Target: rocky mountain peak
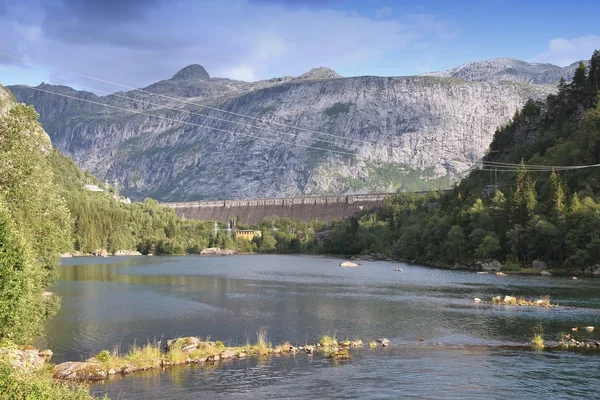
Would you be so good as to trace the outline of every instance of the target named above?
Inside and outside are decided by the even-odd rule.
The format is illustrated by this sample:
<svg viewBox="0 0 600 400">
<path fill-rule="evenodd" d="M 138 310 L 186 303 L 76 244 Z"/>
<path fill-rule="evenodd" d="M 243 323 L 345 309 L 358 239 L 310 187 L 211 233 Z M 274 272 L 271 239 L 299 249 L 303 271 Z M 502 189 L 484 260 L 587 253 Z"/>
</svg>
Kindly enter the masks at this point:
<svg viewBox="0 0 600 400">
<path fill-rule="evenodd" d="M 201 65 L 197 64 L 193 64 L 185 67 L 176 73 L 170 80 L 183 80 L 198 79 L 202 79 L 206 80 L 210 79 L 210 76 L 206 70 Z"/>
<path fill-rule="evenodd" d="M 313 69 L 299 76 L 297 79 L 330 79 L 343 78 L 343 76 L 339 74 L 331 68 L 325 67 L 318 67 Z"/>
</svg>

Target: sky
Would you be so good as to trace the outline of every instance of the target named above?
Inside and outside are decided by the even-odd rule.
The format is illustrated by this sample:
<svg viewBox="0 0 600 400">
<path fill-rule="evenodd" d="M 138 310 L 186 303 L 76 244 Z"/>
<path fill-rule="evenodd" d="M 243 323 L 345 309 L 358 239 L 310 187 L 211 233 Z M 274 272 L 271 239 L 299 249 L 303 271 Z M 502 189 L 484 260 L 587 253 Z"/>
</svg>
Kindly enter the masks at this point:
<svg viewBox="0 0 600 400">
<path fill-rule="evenodd" d="M 459 0 L 453 1 L 371 0 L 0 0 L 0 52 L 17 58 L 0 55 L 0 83 L 37 85 L 42 82 L 75 86 L 98 87 L 98 83 L 64 70 L 131 86 L 142 87 L 171 76 L 188 64 L 202 64 L 211 76 L 251 81 L 287 75 L 297 76 L 315 67 L 324 66 L 332 68 L 344 76 L 378 75 L 383 76 L 401 76 L 448 69 L 468 62 L 499 57 L 511 57 L 533 62 L 547 62 L 562 66 L 590 57 L 593 50 L 600 47 L 599 1 L 578 0 L 575 6 L 563 0 Z M 123 88 L 103 84 L 104 90 L 117 91 Z"/>
</svg>

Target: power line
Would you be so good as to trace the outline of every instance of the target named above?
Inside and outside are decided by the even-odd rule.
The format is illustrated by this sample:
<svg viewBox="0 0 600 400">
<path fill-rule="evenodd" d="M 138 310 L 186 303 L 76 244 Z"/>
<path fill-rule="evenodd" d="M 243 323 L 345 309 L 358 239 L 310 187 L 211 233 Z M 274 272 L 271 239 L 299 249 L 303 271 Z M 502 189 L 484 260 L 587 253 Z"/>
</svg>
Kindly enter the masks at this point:
<svg viewBox="0 0 600 400">
<path fill-rule="evenodd" d="M 23 57 L 19 57 L 8 53 L 0 52 L 0 55 L 22 61 L 26 63 L 40 66 L 71 74 L 104 83 L 156 96 L 170 100 L 184 103 L 211 110 L 241 117 L 248 118 L 253 120 L 299 130 L 338 138 L 376 146 L 389 147 L 360 139 L 346 138 L 342 136 L 286 124 L 259 118 L 218 108 L 200 104 L 189 101 L 152 92 L 122 84 L 117 83 L 68 70 L 52 66 L 47 64 L 29 61 Z"/>
<path fill-rule="evenodd" d="M 296 134 L 248 124 L 229 120 L 208 115 L 198 113 L 181 108 L 176 108 L 150 102 L 146 100 L 142 100 L 106 91 L 91 87 L 81 85 L 77 85 L 90 90 L 108 94 L 115 97 L 133 101 L 137 101 L 144 104 L 160 107 L 165 109 L 184 112 L 188 114 L 202 117 L 247 127 L 254 129 L 259 129 L 275 133 L 278 133 L 294 137 L 294 138 L 298 136 L 298 132 Z M 321 142 L 338 145 L 340 143 L 316 138 Z M 70 83 L 71 82 L 57 78 L 53 78 L 54 80 L 66 83 Z M 359 145 L 353 144 L 349 146 L 357 146 Z M 347 139 L 340 138 L 342 141 Z M 385 148 L 389 146 L 381 146 Z"/>
<path fill-rule="evenodd" d="M 251 137 L 256 139 L 263 140 L 295 146 L 328 152 L 345 155 L 349 155 L 357 158 L 370 159 L 367 157 L 354 153 L 330 149 L 326 149 L 312 146 L 299 144 L 273 139 L 222 129 L 170 118 L 152 114 L 142 111 L 134 110 L 85 99 L 60 93 L 53 92 L 47 90 L 26 85 L 21 85 L 30 89 L 67 98 L 111 108 L 146 116 L 157 118 L 162 120 L 204 128 L 228 133 L 230 134 Z"/>
</svg>

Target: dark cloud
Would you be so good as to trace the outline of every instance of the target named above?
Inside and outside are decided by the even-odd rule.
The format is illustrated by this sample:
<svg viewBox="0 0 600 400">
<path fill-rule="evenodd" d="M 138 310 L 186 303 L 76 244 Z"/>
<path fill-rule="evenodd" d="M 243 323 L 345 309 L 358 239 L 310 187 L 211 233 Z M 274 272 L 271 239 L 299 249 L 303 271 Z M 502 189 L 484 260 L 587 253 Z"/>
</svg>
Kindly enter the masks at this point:
<svg viewBox="0 0 600 400">
<path fill-rule="evenodd" d="M 88 22 L 92 22 L 102 20 L 109 22 L 135 20 L 143 18 L 147 11 L 161 4 L 162 0 L 63 0 L 57 3 L 50 2 L 45 3 L 45 7 L 52 15 L 52 17 L 63 17 L 81 19 Z"/>
<path fill-rule="evenodd" d="M 322 7 L 328 7 L 332 5 L 345 2 L 342 0 L 248 0 L 249 3 L 270 4 L 280 5 L 284 5 L 288 7 L 309 7 L 313 8 Z"/>
</svg>

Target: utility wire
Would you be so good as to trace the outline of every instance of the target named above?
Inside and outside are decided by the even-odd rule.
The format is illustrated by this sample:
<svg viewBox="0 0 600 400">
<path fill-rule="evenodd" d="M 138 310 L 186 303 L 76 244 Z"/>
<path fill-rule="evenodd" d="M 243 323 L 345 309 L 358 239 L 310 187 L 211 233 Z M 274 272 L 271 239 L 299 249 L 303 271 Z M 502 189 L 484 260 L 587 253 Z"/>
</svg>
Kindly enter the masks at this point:
<svg viewBox="0 0 600 400">
<path fill-rule="evenodd" d="M 0 55 L 25 62 L 26 63 L 36 65 L 89 79 L 108 84 L 159 97 L 174 101 L 176 101 L 215 111 L 250 119 L 279 126 L 322 135 L 329 136 L 376 146 L 389 147 L 391 146 L 384 146 L 368 141 L 360 139 L 348 138 L 338 135 L 314 130 L 277 122 L 243 114 L 225 110 L 218 108 L 200 104 L 186 100 L 155 93 L 142 89 L 137 88 L 122 84 L 117 83 L 68 70 L 52 66 L 47 64 L 29 61 L 25 58 L 2 52 L 0 52 Z"/>
<path fill-rule="evenodd" d="M 259 126 L 242 123 L 199 113 L 187 110 L 184 108 L 176 108 L 154 103 L 148 101 L 125 96 L 117 93 L 113 93 L 95 88 L 81 85 L 77 86 L 94 91 L 108 94 L 108 97 L 115 97 L 133 101 L 137 101 L 144 104 L 160 107 L 164 109 L 183 112 L 192 115 L 238 125 L 248 127 L 252 129 L 259 129 L 275 133 L 278 133 L 296 138 L 300 134 L 296 133 L 291 133 Z M 332 141 L 315 138 L 321 142 L 337 145 L 340 145 L 340 143 Z M 68 81 L 56 78 L 53 78 L 54 80 L 65 83 L 72 84 Z M 356 144 L 352 144 L 348 146 L 360 146 Z M 349 139 L 344 139 L 340 137 L 340 140 L 347 140 Z"/>
<path fill-rule="evenodd" d="M 89 103 L 120 110 L 132 113 L 156 118 L 167 121 L 218 131 L 225 132 L 230 134 L 251 137 L 256 139 L 263 140 L 311 149 L 352 156 L 357 158 L 368 159 L 368 157 L 362 156 L 354 153 L 330 149 L 326 149 L 312 146 L 299 144 L 247 134 L 232 131 L 189 122 L 170 118 L 152 114 L 147 112 L 129 109 L 81 98 L 51 91 L 26 85 L 21 85 L 33 90 Z"/>
</svg>

